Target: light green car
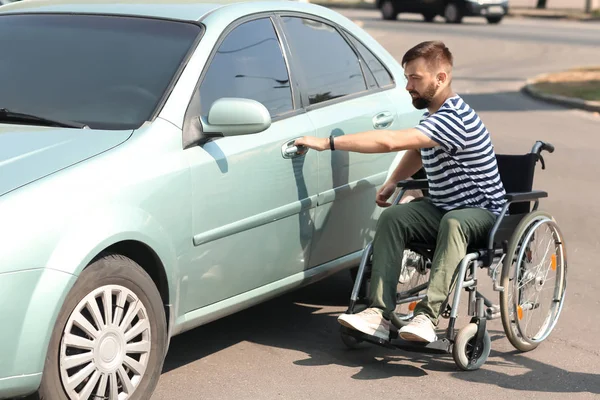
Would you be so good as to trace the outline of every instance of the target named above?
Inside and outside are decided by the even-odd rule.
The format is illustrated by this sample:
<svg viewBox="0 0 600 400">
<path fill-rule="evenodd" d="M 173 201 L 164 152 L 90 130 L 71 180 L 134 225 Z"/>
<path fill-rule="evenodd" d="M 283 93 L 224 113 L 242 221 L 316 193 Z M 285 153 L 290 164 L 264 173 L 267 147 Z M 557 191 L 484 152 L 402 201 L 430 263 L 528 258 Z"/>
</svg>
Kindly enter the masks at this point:
<svg viewBox="0 0 600 400">
<path fill-rule="evenodd" d="M 39 391 L 43 399 L 149 399 L 157 383 L 171 337 L 357 264 L 364 246 L 371 240 L 380 210 L 374 202 L 376 191 L 403 154 L 370 155 L 335 151 L 317 152 L 295 147 L 294 139 L 306 135 L 329 137 L 376 129 L 398 129 L 414 126 L 422 113 L 412 107 L 401 65 L 373 39 L 351 21 L 332 10 L 306 3 L 289 1 L 251 2 L 133 1 L 129 2 L 73 1 L 24 1 L 0 7 L 0 354 L 0 399 Z"/>
</svg>

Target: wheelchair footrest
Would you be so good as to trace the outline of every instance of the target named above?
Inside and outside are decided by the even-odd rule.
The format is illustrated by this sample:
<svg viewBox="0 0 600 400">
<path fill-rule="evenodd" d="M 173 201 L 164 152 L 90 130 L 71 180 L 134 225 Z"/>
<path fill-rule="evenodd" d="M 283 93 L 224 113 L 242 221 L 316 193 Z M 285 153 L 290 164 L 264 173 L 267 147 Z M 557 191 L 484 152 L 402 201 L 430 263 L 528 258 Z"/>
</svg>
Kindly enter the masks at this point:
<svg viewBox="0 0 600 400">
<path fill-rule="evenodd" d="M 342 326 L 340 330 L 344 333 L 362 341 L 368 342 L 388 348 L 402 350 L 410 352 L 433 353 L 451 353 L 451 343 L 447 338 L 442 338 L 432 343 L 408 341 L 398 338 L 398 335 L 396 331 L 392 332 L 390 340 L 386 340 L 375 336 L 366 334 L 359 331 Z"/>
<path fill-rule="evenodd" d="M 376 336 L 366 334 L 356 330 L 343 326 L 341 328 L 341 332 L 348 335 L 353 337 L 361 341 L 363 341 L 378 345 L 389 348 L 395 348 L 390 341 L 380 338 Z"/>
<path fill-rule="evenodd" d="M 397 349 L 409 352 L 430 353 L 442 353 L 446 354 L 451 352 L 451 345 L 450 341 L 445 338 L 442 338 L 436 341 L 431 343 L 408 341 L 399 338 L 391 341 L 391 344 Z"/>
</svg>

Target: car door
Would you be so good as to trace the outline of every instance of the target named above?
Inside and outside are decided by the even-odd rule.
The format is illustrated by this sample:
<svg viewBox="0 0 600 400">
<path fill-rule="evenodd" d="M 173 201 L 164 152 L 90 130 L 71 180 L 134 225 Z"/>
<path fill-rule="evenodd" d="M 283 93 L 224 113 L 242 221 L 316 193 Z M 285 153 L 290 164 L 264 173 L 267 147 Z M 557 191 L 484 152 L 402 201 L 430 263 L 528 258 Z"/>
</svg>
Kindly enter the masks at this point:
<svg viewBox="0 0 600 400">
<path fill-rule="evenodd" d="M 193 247 L 192 265 L 183 278 L 186 291 L 184 313 L 240 294 L 303 271 L 308 264 L 317 194 L 317 153 L 312 151 L 298 157 L 285 155 L 284 150 L 298 137 L 315 134 L 312 123 L 304 111 L 299 107 L 287 66 L 282 44 L 270 17 L 262 15 L 236 22 L 217 44 L 200 80 L 200 85 L 191 107 L 198 107 L 198 114 L 205 117 L 214 101 L 225 97 L 244 98 L 259 101 L 268 109 L 273 122 L 268 129 L 257 134 L 220 138 L 187 150 L 186 156 L 191 168 L 193 200 Z"/>
<path fill-rule="evenodd" d="M 318 136 L 324 138 L 392 127 L 397 117 L 397 111 L 386 93 L 386 88 L 391 89 L 394 85 L 388 72 L 379 64 L 380 85 L 353 46 L 334 25 L 313 17 L 282 15 L 281 18 L 298 73 L 309 118 L 314 125 Z M 318 153 L 319 171 L 319 195 L 310 268 L 363 249 L 372 238 L 377 218 L 381 210 L 375 204 L 376 189 L 383 183 L 395 154 L 363 154 L 340 151 L 326 151 Z M 378 62 L 374 55 L 371 64 Z"/>
<path fill-rule="evenodd" d="M 427 1 L 429 0 L 395 0 L 394 4 L 395 4 L 398 12 L 420 12 L 423 7 L 423 2 Z"/>
</svg>

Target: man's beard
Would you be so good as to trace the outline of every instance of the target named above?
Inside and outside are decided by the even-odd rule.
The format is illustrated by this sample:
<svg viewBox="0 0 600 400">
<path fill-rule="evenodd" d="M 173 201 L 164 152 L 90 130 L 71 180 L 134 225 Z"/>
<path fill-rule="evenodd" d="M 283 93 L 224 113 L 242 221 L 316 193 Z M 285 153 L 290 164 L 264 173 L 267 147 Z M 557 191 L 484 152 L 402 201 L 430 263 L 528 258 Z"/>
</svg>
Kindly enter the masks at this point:
<svg viewBox="0 0 600 400">
<path fill-rule="evenodd" d="M 418 109 L 424 109 L 428 107 L 431 103 L 436 93 L 435 83 L 432 83 L 425 91 L 422 95 L 416 91 L 410 91 L 413 106 Z M 417 95 L 417 97 L 412 97 L 413 93 Z"/>
</svg>

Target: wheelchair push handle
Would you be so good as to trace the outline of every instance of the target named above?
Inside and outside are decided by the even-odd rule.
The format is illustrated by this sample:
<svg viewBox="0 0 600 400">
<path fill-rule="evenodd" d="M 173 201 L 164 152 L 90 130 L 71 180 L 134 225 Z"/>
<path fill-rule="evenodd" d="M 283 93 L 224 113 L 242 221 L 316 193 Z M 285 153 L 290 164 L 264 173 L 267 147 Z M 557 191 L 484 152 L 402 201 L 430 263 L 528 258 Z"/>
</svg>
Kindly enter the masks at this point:
<svg viewBox="0 0 600 400">
<path fill-rule="evenodd" d="M 549 153 L 553 153 L 555 149 L 554 145 L 548 142 L 538 141 L 537 140 L 533 147 L 531 152 L 535 154 L 540 155 L 542 151 L 548 151 Z"/>
<path fill-rule="evenodd" d="M 544 143 L 542 147 L 542 150 L 545 150 L 549 152 L 549 153 L 553 153 L 555 149 L 553 145 L 549 143 Z"/>
<path fill-rule="evenodd" d="M 532 153 L 537 155 L 538 159 L 540 160 L 542 165 L 542 169 L 545 169 L 545 162 L 541 154 L 542 151 L 548 151 L 549 153 L 553 153 L 555 149 L 555 147 L 550 143 L 541 141 L 537 141 L 534 145 L 532 149 Z"/>
</svg>

